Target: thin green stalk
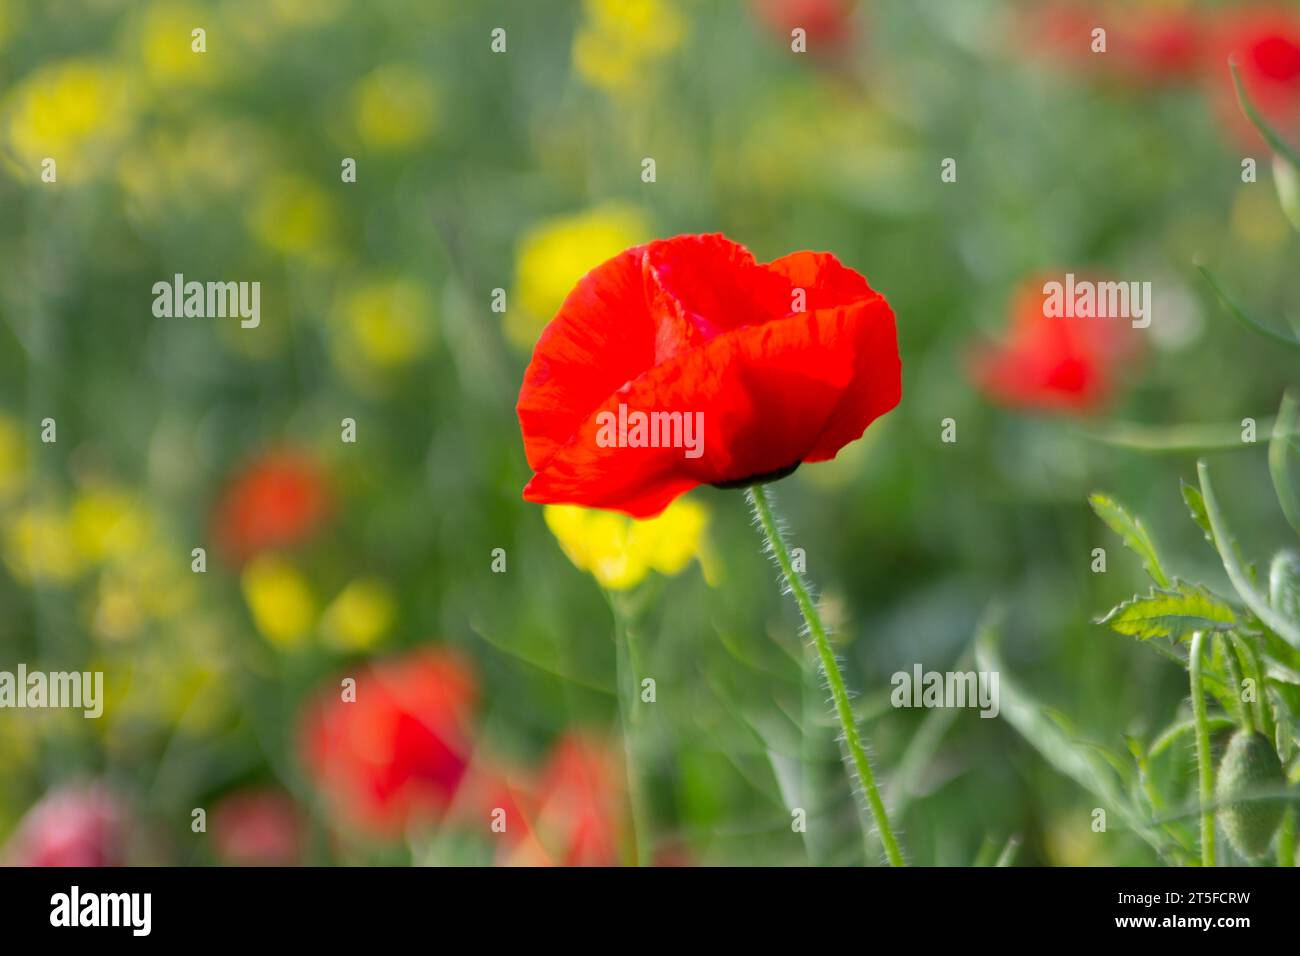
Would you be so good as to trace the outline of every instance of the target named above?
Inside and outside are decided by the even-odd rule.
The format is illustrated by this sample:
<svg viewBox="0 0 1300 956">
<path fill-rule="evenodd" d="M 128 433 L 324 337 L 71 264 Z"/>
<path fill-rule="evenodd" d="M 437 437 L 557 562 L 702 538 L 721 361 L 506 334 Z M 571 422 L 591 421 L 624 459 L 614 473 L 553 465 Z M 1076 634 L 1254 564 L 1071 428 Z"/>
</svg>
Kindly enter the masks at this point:
<svg viewBox="0 0 1300 956">
<path fill-rule="evenodd" d="M 623 735 L 625 769 L 631 813 L 636 865 L 649 866 L 652 862 L 650 846 L 649 818 L 644 785 L 641 775 L 641 761 L 638 749 L 639 733 L 638 686 L 639 662 L 635 647 L 635 639 L 628 611 L 619 595 L 610 592 L 607 596 L 615 620 L 618 698 Z"/>
<path fill-rule="evenodd" d="M 762 484 L 747 489 L 747 495 L 761 529 L 807 625 L 825 673 L 845 742 L 891 866 L 903 866 L 904 861 L 857 729 L 848 693 L 842 675 L 819 614 L 801 575 L 794 569 L 790 554 L 774 517 L 770 493 Z"/>
<path fill-rule="evenodd" d="M 1279 867 L 1295 867 L 1296 836 L 1295 829 L 1295 812 L 1293 806 L 1289 806 L 1286 810 L 1278 833 L 1276 862 Z"/>
<path fill-rule="evenodd" d="M 1232 643 L 1230 638 L 1223 643 L 1224 659 L 1229 675 L 1233 698 L 1243 730 L 1254 733 L 1255 723 L 1250 704 L 1243 699 L 1243 682 L 1241 666 Z"/>
<path fill-rule="evenodd" d="M 1205 633 L 1198 631 L 1193 634 L 1189 661 L 1190 687 L 1194 720 L 1196 727 L 1196 742 L 1198 769 L 1198 790 L 1200 818 L 1200 837 L 1202 866 L 1215 867 L 1215 844 L 1213 804 L 1213 773 L 1206 705 L 1202 685 L 1201 664 Z"/>
</svg>

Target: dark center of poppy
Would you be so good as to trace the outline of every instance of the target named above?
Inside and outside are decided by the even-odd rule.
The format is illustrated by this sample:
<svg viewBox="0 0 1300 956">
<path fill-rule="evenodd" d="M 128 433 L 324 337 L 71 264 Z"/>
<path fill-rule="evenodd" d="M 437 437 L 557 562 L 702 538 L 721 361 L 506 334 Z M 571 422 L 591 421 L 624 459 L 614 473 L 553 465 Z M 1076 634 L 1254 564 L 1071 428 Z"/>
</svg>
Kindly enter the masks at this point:
<svg viewBox="0 0 1300 956">
<path fill-rule="evenodd" d="M 769 472 L 749 476 L 744 478 L 712 483 L 714 487 L 722 489 L 732 489 L 745 488 L 755 485 L 769 483 L 785 478 L 794 472 L 802 462 L 798 460 L 792 464 Z"/>
</svg>

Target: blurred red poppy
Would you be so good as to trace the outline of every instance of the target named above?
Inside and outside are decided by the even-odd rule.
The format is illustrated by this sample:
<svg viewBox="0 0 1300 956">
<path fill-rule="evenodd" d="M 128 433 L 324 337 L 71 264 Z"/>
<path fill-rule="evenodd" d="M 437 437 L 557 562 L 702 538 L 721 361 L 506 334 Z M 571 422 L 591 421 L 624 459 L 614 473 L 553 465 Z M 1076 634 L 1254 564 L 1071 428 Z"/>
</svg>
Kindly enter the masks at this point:
<svg viewBox="0 0 1300 956">
<path fill-rule="evenodd" d="M 856 0 L 752 0 L 752 8 L 758 20 L 780 40 L 788 45 L 792 40 L 792 30 L 800 28 L 806 31 L 807 52 L 812 55 L 838 51 L 851 37 L 853 32 L 852 16 Z"/>
<path fill-rule="evenodd" d="M 468 766 L 471 720 L 477 685 L 468 666 L 457 656 L 443 650 L 429 650 L 376 664 L 355 674 L 355 701 L 341 699 L 346 691 L 337 685 L 329 687 L 307 706 L 301 726 L 301 748 L 305 765 L 332 812 L 347 826 L 382 837 L 396 837 L 408 826 L 439 821 L 454 797 Z"/>
<path fill-rule="evenodd" d="M 1099 409 L 1112 399 L 1118 383 L 1142 348 L 1129 319 L 1047 315 L 1045 309 L 1044 279 L 1025 283 L 1013 298 L 1009 335 L 1002 343 L 977 347 L 970 360 L 972 379 L 994 400 L 1007 406 L 1049 412 L 1086 413 Z"/>
<path fill-rule="evenodd" d="M 264 789 L 251 789 L 237 792 L 223 799 L 213 811 L 211 829 L 215 853 L 222 863 L 237 866 L 291 866 L 301 863 L 303 844 L 303 822 L 296 805 L 288 795 L 278 790 Z"/>
<path fill-rule="evenodd" d="M 523 492 L 526 500 L 614 509 L 641 518 L 659 513 L 677 496 L 698 484 L 740 485 L 789 473 L 801 463 L 828 460 L 900 401 L 901 369 L 893 311 L 861 275 L 826 253 L 800 252 L 760 265 L 746 249 L 720 235 L 687 235 L 631 248 L 585 275 L 538 340 L 517 405 L 528 463 L 536 473 Z M 672 439 L 637 443 L 638 416 L 664 439 L 672 421 Z M 696 427 L 694 448 L 687 430 Z"/>
<path fill-rule="evenodd" d="M 323 474 L 315 461 L 306 454 L 291 450 L 278 450 L 263 454 L 231 478 L 216 507 L 213 519 L 214 537 L 225 554 L 236 562 L 242 562 L 260 551 L 291 546 L 304 540 L 316 529 L 328 510 L 328 495 Z"/>
<path fill-rule="evenodd" d="M 596 738 L 582 734 L 568 733 L 557 742 L 539 776 L 533 822 L 538 844 L 552 864 L 564 866 L 613 866 L 618 864 L 620 847 L 625 831 L 625 789 L 621 760 L 610 745 Z"/>
<path fill-rule="evenodd" d="M 0 854 L 0 864 L 9 866 L 64 867 L 100 867 L 125 865 L 129 816 L 126 805 L 103 784 L 96 783 L 85 786 L 72 786 L 51 791 L 32 807 L 21 821 L 4 852 Z"/>
<path fill-rule="evenodd" d="M 1194 81 L 1201 66 L 1206 38 L 1203 23 L 1192 9 L 1133 9 L 1130 4 L 1109 5 L 1085 4 L 1072 0 L 1034 4 L 1026 10 L 1021 42 L 1027 47 L 1097 78 L 1124 86 L 1151 87 Z M 1093 30 L 1100 28 L 1106 31 L 1106 52 L 1093 52 Z"/>
<path fill-rule="evenodd" d="M 1228 67 L 1229 57 L 1236 61 L 1242 82 L 1252 102 L 1266 121 L 1288 140 L 1300 145 L 1300 11 L 1276 6 L 1258 6 L 1223 12 L 1217 22 L 1206 69 L 1217 113 L 1236 141 L 1247 149 L 1264 145 L 1263 139 L 1241 110 Z"/>
</svg>

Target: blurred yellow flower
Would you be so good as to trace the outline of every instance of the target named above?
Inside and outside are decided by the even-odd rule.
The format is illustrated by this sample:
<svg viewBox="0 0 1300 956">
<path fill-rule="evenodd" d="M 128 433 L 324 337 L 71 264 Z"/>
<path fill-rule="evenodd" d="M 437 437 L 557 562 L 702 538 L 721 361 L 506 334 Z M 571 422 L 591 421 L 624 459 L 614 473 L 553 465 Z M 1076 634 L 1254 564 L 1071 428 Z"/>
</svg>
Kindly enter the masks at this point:
<svg viewBox="0 0 1300 956">
<path fill-rule="evenodd" d="M 347 585 L 327 608 L 322 619 L 322 629 L 325 641 L 339 650 L 358 651 L 371 649 L 389 632 L 395 616 L 395 602 L 391 591 L 385 583 L 375 578 L 358 578 Z"/>
<path fill-rule="evenodd" d="M 67 583 L 77 576 L 83 567 L 73 542 L 72 526 L 66 514 L 53 506 L 39 505 L 20 509 L 13 516 L 5 531 L 5 558 L 16 577 L 25 582 L 44 582 Z"/>
<path fill-rule="evenodd" d="M 551 319 L 575 284 L 588 272 L 625 249 L 646 241 L 650 236 L 650 228 L 644 216 L 635 207 L 610 201 L 583 212 L 548 219 L 532 227 L 518 245 L 515 280 L 519 309 L 507 309 L 505 327 L 509 339 L 522 348 L 531 349 L 542 329 Z"/>
<path fill-rule="evenodd" d="M 80 557 L 89 562 L 100 562 L 110 559 L 126 559 L 138 554 L 149 536 L 149 516 L 128 495 L 119 489 L 104 487 L 90 490 L 79 495 L 73 505 L 71 515 L 72 541 Z"/>
<path fill-rule="evenodd" d="M 284 559 L 273 554 L 262 554 L 245 566 L 242 576 L 242 588 L 256 627 L 273 644 L 283 647 L 296 646 L 308 633 L 314 624 L 316 612 L 315 602 L 307 580 L 297 568 Z"/>
<path fill-rule="evenodd" d="M 362 143 L 368 148 L 381 151 L 397 151 L 413 146 L 427 139 L 435 128 L 439 111 L 439 100 L 427 74 L 415 67 L 403 65 L 387 65 L 377 69 L 359 81 L 352 94 L 353 121 Z"/>
<path fill-rule="evenodd" d="M 673 53 L 681 46 L 687 31 L 686 21 L 675 6 L 666 0 L 584 0 L 585 17 L 574 38 L 573 61 L 576 72 L 591 85 L 614 95 L 631 95 L 647 84 L 647 67 Z"/>
<path fill-rule="evenodd" d="M 312 264 L 323 265 L 332 258 L 335 211 L 328 196 L 316 183 L 296 175 L 284 174 L 269 179 L 255 198 L 249 214 L 249 224 L 255 236 L 274 251 L 302 258 Z"/>
<path fill-rule="evenodd" d="M 221 66 L 229 63 L 228 47 L 211 11 L 188 3 L 167 1 L 152 3 L 145 12 L 141 23 L 130 31 L 139 38 L 141 64 L 147 77 L 160 87 L 170 91 L 181 85 L 207 85 L 219 78 Z M 194 29 L 204 29 L 204 52 L 194 51 Z"/>
<path fill-rule="evenodd" d="M 26 452 L 17 423 L 7 416 L 0 416 L 0 505 L 22 490 L 26 482 Z"/>
<path fill-rule="evenodd" d="M 566 555 L 579 569 L 591 573 L 602 586 L 612 590 L 625 590 L 637 586 L 652 569 L 664 575 L 676 575 L 694 558 L 699 559 L 708 579 L 711 575 L 711 562 L 704 537 L 708 522 L 708 513 L 704 507 L 690 500 L 679 498 L 657 517 L 646 520 L 636 520 L 617 513 L 568 505 L 549 505 L 544 508 L 544 520 Z"/>
<path fill-rule="evenodd" d="M 407 278 L 365 280 L 344 293 L 335 311 L 332 333 L 332 354 L 337 365 L 353 383 L 364 390 L 371 391 L 381 388 L 388 382 L 388 373 L 417 360 L 425 354 L 434 338 L 435 326 L 431 293 L 423 283 Z"/>
<path fill-rule="evenodd" d="M 37 180 L 42 171 L 41 163 L 47 157 L 55 160 L 59 182 L 83 182 L 99 170 L 104 155 L 129 127 L 132 100 L 126 75 L 116 67 L 86 59 L 70 59 L 43 65 L 25 76 L 0 104 L 0 139 L 8 143 L 16 163 L 16 172 L 25 179 Z"/>
</svg>

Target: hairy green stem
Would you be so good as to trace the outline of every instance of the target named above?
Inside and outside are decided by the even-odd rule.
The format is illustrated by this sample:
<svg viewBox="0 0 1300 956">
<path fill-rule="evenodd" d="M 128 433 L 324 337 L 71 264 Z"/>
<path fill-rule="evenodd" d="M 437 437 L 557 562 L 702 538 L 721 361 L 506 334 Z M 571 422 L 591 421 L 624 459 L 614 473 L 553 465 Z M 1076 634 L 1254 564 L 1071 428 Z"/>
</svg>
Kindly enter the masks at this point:
<svg viewBox="0 0 1300 956">
<path fill-rule="evenodd" d="M 1213 773 L 1207 712 L 1202 684 L 1201 662 L 1205 636 L 1204 632 L 1196 631 L 1192 638 L 1189 663 L 1190 689 L 1194 719 L 1198 768 L 1198 791 L 1200 819 L 1200 838 L 1202 866 L 1215 867 L 1213 792 Z"/>
<path fill-rule="evenodd" d="M 764 485 L 754 485 L 746 491 L 754 513 L 810 632 L 829 686 L 845 743 L 891 866 L 903 866 L 904 861 L 857 729 L 848 692 L 820 616 L 801 575 L 794 568 L 791 557 L 774 516 L 771 497 Z"/>
</svg>

